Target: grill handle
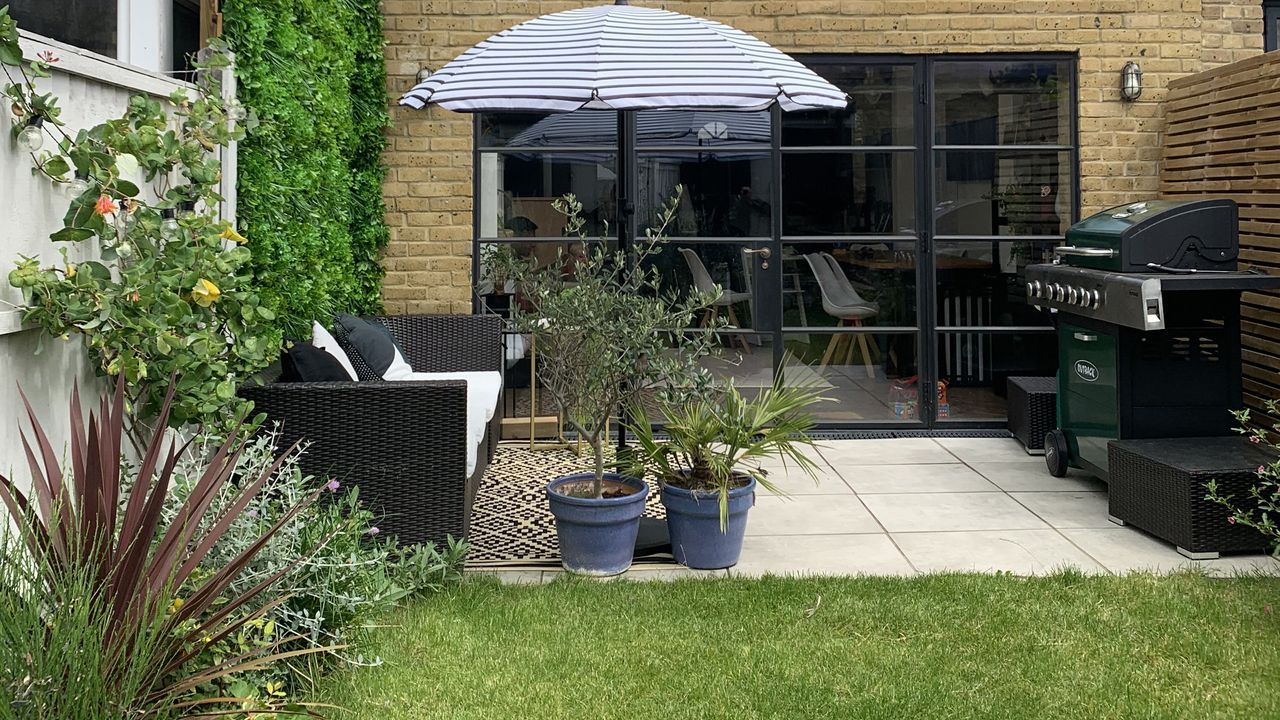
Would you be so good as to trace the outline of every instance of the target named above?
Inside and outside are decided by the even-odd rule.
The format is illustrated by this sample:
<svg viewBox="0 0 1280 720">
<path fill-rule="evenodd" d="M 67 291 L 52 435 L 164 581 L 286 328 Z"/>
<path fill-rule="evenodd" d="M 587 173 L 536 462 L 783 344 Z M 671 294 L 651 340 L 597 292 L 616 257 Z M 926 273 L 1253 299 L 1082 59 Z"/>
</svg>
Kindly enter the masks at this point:
<svg viewBox="0 0 1280 720">
<path fill-rule="evenodd" d="M 1054 255 L 1063 255 L 1085 257 L 1105 257 L 1110 258 L 1117 256 L 1117 251 L 1113 249 L 1103 248 L 1086 248 L 1074 246 L 1061 246 L 1053 248 Z"/>
</svg>

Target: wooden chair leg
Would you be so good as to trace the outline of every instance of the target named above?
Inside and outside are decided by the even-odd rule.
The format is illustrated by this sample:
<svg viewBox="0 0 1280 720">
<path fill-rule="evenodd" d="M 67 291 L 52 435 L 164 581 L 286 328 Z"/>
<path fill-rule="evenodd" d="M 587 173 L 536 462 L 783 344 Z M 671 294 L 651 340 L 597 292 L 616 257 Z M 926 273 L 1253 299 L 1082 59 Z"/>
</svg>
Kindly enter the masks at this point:
<svg viewBox="0 0 1280 720">
<path fill-rule="evenodd" d="M 727 315 L 734 328 L 740 328 L 741 326 L 739 322 L 734 309 L 732 305 L 727 305 Z M 739 333 L 736 336 L 742 344 L 745 354 L 751 354 L 751 351 L 749 343 L 745 334 Z"/>
<path fill-rule="evenodd" d="M 819 371 L 820 374 L 830 362 L 838 344 L 843 336 L 837 334 L 832 335 L 820 364 Z M 837 328 L 843 326 L 844 321 L 840 320 L 837 324 Z"/>
<path fill-rule="evenodd" d="M 865 334 L 859 334 L 857 338 L 864 361 L 864 365 L 867 373 L 868 378 L 875 379 L 875 371 L 872 362 L 869 348 L 867 338 Z"/>
</svg>

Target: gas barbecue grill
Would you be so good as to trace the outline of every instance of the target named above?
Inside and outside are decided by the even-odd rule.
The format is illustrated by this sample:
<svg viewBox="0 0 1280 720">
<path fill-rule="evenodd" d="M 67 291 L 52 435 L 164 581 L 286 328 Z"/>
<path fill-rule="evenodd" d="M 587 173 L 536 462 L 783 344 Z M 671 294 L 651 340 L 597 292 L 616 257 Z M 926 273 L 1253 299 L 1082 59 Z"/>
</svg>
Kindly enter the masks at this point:
<svg viewBox="0 0 1280 720">
<path fill-rule="evenodd" d="M 1243 291 L 1279 288 L 1280 278 L 1238 269 L 1238 209 L 1231 200 L 1149 201 L 1112 208 L 1082 221 L 1067 231 L 1067 246 L 1055 248 L 1056 262 L 1026 267 L 1026 291 L 1029 304 L 1056 312 L 1059 344 L 1058 425 L 1045 439 L 1046 461 L 1052 474 L 1062 477 L 1070 464 L 1108 480 L 1108 441 L 1120 439 L 1200 437 L 1232 434 L 1233 420 L 1228 410 L 1242 406 L 1239 294 Z"/>
</svg>

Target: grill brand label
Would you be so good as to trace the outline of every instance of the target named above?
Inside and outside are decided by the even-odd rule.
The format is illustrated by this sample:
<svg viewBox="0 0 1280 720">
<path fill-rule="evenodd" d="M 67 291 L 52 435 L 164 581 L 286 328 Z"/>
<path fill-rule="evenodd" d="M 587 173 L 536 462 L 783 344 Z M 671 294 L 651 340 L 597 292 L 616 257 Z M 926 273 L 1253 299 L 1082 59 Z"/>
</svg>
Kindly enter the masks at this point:
<svg viewBox="0 0 1280 720">
<path fill-rule="evenodd" d="M 1099 371 L 1097 367 L 1088 361 L 1081 360 L 1077 360 L 1074 365 L 1074 370 L 1078 377 L 1087 382 L 1094 382 L 1098 380 L 1099 376 Z"/>
</svg>

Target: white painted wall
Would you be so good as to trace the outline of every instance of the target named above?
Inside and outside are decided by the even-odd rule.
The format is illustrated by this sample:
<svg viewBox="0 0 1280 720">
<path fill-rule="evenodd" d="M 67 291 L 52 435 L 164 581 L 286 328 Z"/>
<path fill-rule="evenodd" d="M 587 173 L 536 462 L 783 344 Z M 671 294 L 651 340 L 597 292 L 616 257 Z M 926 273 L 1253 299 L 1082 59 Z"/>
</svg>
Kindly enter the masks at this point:
<svg viewBox="0 0 1280 720">
<path fill-rule="evenodd" d="M 85 405 L 95 402 L 101 387 L 86 362 L 80 339 L 73 337 L 68 341 L 44 339 L 38 331 L 22 328 L 19 312 L 13 308 L 22 300 L 19 292 L 7 284 L 7 275 L 18 255 L 39 256 L 45 264 L 60 260 L 58 249 L 47 237 L 58 229 L 71 197 L 44 179 L 32 176 L 30 157 L 20 152 L 8 135 L 12 114 L 0 107 L 0 472 L 24 484 L 30 478 L 18 433 L 26 424 L 16 386 L 20 383 L 58 447 L 65 447 L 68 422 L 68 404 L 72 382 L 79 380 Z M 60 99 L 61 114 L 71 133 L 123 114 L 129 97 L 142 92 L 162 97 L 187 84 L 34 35 L 23 34 L 22 47 L 27 58 L 47 48 L 61 59 L 54 66 L 54 77 L 41 81 L 40 90 L 51 89 Z"/>
</svg>

